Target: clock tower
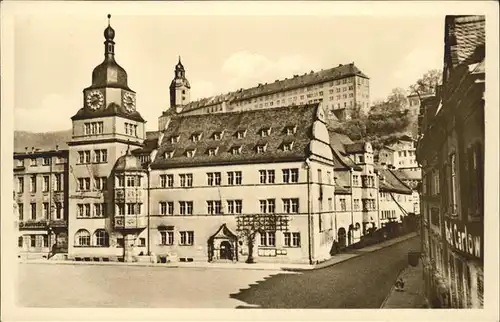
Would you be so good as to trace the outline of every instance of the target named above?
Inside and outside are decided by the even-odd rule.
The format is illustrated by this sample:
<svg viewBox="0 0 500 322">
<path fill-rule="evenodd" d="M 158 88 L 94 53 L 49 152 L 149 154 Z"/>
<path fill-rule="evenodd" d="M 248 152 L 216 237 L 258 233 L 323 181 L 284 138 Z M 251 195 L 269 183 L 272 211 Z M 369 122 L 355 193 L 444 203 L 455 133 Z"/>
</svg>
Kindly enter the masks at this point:
<svg viewBox="0 0 500 322">
<path fill-rule="evenodd" d="M 111 27 L 108 14 L 108 25 L 104 32 L 104 60 L 93 69 L 91 85 L 83 90 L 83 99 L 82 106 L 72 118 L 72 139 L 68 142 L 69 150 L 69 217 L 68 237 L 69 241 L 68 252 L 70 257 L 83 256 L 88 247 L 103 247 L 102 252 L 112 256 L 114 251 L 118 257 L 124 248 L 116 248 L 123 240 L 123 236 L 114 229 L 113 217 L 116 212 L 114 190 L 114 166 L 117 160 L 129 150 L 141 147 L 145 137 L 145 121 L 136 108 L 136 94 L 128 85 L 127 73 L 115 60 L 115 30 Z"/>
</svg>

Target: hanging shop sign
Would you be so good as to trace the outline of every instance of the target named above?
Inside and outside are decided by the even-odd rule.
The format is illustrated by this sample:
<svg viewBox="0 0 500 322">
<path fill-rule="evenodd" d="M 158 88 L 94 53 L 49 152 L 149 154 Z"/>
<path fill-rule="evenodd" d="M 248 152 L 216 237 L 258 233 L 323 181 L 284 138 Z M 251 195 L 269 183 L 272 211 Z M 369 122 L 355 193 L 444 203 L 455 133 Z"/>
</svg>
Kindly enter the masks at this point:
<svg viewBox="0 0 500 322">
<path fill-rule="evenodd" d="M 448 243 L 454 248 L 459 251 L 468 255 L 481 259 L 482 257 L 482 241 L 483 235 L 482 230 L 472 226 L 473 225 L 467 225 L 459 221 L 445 220 L 446 239 Z"/>
</svg>

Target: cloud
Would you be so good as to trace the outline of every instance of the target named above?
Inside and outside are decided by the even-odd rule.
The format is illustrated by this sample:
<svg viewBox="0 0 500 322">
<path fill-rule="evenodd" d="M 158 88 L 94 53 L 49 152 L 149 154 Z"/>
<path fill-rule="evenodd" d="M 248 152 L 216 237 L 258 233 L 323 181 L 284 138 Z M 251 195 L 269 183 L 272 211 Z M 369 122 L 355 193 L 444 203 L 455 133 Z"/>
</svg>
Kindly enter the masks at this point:
<svg viewBox="0 0 500 322">
<path fill-rule="evenodd" d="M 26 109 L 24 108 L 18 108 L 14 109 L 14 117 L 15 129 L 34 132 L 45 132 L 71 129 L 71 122 L 70 117 L 78 110 L 79 106 L 72 101 L 60 95 L 52 93 L 44 97 L 39 107 Z"/>
<path fill-rule="evenodd" d="M 223 64 L 221 70 L 226 80 L 225 89 L 232 90 L 256 86 L 259 83 L 268 82 L 272 82 L 277 79 L 282 79 L 286 77 L 292 77 L 294 74 L 308 72 L 315 64 L 299 54 L 285 55 L 273 60 L 261 54 L 244 51 L 240 51 L 229 56 Z"/>
<path fill-rule="evenodd" d="M 213 82 L 208 81 L 201 79 L 195 79 L 191 81 L 190 80 L 191 90 L 191 99 L 192 101 L 207 97 L 209 97 L 217 94 L 216 91 L 216 87 Z"/>
</svg>

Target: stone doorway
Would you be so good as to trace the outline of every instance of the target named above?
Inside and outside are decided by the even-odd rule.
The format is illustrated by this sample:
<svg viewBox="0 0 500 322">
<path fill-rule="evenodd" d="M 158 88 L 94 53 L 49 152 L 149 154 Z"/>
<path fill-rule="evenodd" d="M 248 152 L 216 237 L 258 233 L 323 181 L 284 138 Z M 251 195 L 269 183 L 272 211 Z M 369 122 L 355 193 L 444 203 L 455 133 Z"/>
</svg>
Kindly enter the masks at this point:
<svg viewBox="0 0 500 322">
<path fill-rule="evenodd" d="M 219 261 L 237 261 L 238 259 L 237 247 L 238 247 L 238 237 L 227 228 L 226 224 L 223 224 L 214 235 L 211 236 L 208 240 L 208 262 Z"/>
</svg>

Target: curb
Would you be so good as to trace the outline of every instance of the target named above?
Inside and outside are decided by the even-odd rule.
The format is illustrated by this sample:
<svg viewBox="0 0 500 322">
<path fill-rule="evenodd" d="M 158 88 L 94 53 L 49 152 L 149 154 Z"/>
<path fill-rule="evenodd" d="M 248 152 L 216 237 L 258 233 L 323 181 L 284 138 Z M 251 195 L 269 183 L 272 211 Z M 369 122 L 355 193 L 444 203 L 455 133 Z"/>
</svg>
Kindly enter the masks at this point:
<svg viewBox="0 0 500 322">
<path fill-rule="evenodd" d="M 391 289 L 382 303 L 380 307 L 380 308 L 384 308 L 385 305 L 389 298 L 392 294 L 394 291 L 395 287 L 395 283 L 398 279 L 399 277 L 408 266 L 400 270 L 400 271 L 397 276 L 395 281 L 394 282 L 393 287 L 392 285 Z"/>
<path fill-rule="evenodd" d="M 204 264 L 202 265 L 187 265 L 169 264 L 147 263 L 104 262 L 82 262 L 59 260 L 18 260 L 18 263 L 25 264 L 68 265 L 82 265 L 105 266 L 153 267 L 166 268 L 208 269 L 234 269 L 274 271 L 297 272 L 303 272 L 322 269 L 333 266 L 364 255 L 382 250 L 393 246 L 418 236 L 412 233 L 405 236 L 399 240 L 386 246 L 383 246 L 360 254 L 356 254 L 353 256 L 345 259 L 320 266 L 322 263 L 314 265 L 304 265 L 304 267 L 290 267 L 277 265 L 276 267 L 248 266 L 232 266 L 231 264 L 218 266 L 213 266 Z"/>
</svg>

